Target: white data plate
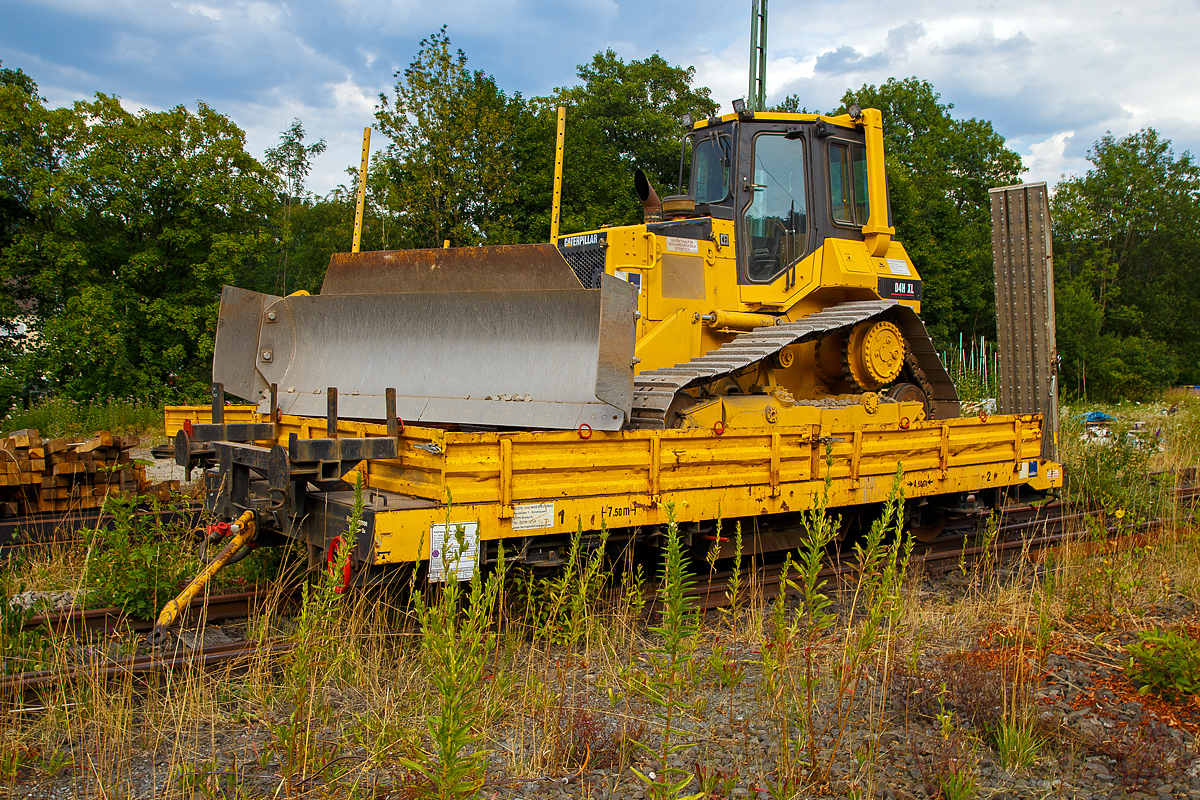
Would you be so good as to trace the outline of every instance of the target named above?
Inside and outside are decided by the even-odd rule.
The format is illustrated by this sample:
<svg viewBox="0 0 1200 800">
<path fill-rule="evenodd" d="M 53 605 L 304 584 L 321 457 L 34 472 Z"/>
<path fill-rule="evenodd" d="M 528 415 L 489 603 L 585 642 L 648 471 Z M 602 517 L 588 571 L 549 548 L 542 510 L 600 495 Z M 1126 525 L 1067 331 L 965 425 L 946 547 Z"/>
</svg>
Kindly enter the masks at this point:
<svg viewBox="0 0 1200 800">
<path fill-rule="evenodd" d="M 553 527 L 554 521 L 554 502 L 533 504 L 519 504 L 514 506 L 512 525 L 513 530 L 525 530 L 549 528 Z"/>
<path fill-rule="evenodd" d="M 459 581 L 469 580 L 476 568 L 478 556 L 478 522 L 466 522 L 464 523 L 432 524 L 430 530 L 430 566 L 428 578 L 430 582 L 441 582 L 445 580 L 444 567 L 448 565 L 450 569 L 454 570 Z M 461 527 L 461 547 L 459 533 Z"/>
</svg>

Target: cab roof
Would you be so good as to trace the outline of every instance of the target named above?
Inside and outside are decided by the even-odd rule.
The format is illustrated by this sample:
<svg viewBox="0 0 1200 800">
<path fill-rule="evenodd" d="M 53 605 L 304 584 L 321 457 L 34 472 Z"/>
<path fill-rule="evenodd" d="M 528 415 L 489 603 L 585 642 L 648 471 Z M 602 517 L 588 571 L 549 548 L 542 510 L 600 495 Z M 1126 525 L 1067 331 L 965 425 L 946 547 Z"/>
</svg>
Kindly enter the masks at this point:
<svg viewBox="0 0 1200 800">
<path fill-rule="evenodd" d="M 752 120 L 770 122 L 789 122 L 812 123 L 822 119 L 827 123 L 850 129 L 856 129 L 859 125 L 847 114 L 835 116 L 818 114 L 777 112 L 745 112 L 741 115 L 732 111 L 720 116 L 697 120 L 693 125 L 693 130 L 698 130 L 715 125 L 739 120 L 743 121 Z"/>
</svg>

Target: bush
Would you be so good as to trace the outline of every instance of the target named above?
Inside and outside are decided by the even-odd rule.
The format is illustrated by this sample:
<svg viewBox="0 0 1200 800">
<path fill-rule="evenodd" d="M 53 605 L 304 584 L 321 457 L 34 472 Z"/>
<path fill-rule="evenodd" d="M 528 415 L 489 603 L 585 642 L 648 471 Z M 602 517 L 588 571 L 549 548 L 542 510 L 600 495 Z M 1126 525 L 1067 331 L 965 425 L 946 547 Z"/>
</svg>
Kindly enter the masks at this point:
<svg viewBox="0 0 1200 800">
<path fill-rule="evenodd" d="M 198 565 L 192 550 L 190 537 L 161 523 L 157 513 L 145 516 L 135 525 L 134 516 L 135 502 L 121 499 L 108 499 L 104 509 L 115 517 L 110 527 L 91 530 L 88 534 L 89 557 L 85 568 L 84 585 L 90 592 L 89 599 L 120 608 L 130 616 L 144 620 L 153 620 L 166 602 L 175 596 Z"/>
<path fill-rule="evenodd" d="M 1130 680 L 1140 685 L 1139 693 L 1144 695 L 1152 692 L 1171 699 L 1187 695 L 1195 695 L 1200 688 L 1200 643 L 1185 634 L 1158 629 L 1140 634 L 1141 642 L 1127 645 L 1125 650 L 1131 655 L 1125 671 Z"/>
<path fill-rule="evenodd" d="M 1167 345 L 1158 341 L 1136 337 L 1113 340 L 1110 356 L 1103 365 L 1104 373 L 1100 388 L 1110 399 L 1146 400 L 1156 395 L 1176 381 L 1179 373 L 1175 357 Z"/>
<path fill-rule="evenodd" d="M 1061 427 L 1060 442 L 1060 457 L 1067 473 L 1066 495 L 1071 500 L 1088 508 L 1121 509 L 1141 518 L 1152 518 L 1168 501 L 1168 485 L 1149 480 L 1153 456 L 1161 449 L 1161 441 L 1149 432 L 1130 429 L 1126 420 L 1117 419 L 1105 425 L 1111 433 L 1110 439 L 1084 439 L 1085 425 L 1079 417 L 1085 406 L 1066 408 Z"/>
</svg>

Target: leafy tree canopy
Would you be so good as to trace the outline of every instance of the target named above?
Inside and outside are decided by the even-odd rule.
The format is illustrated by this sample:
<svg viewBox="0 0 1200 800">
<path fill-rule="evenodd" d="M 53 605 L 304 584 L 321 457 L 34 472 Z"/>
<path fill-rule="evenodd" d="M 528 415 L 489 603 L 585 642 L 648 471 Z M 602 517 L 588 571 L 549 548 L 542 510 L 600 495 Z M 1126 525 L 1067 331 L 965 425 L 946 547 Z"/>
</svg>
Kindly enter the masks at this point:
<svg viewBox="0 0 1200 800">
<path fill-rule="evenodd" d="M 1176 156 L 1169 142 L 1151 128 L 1118 139 L 1110 133 L 1095 143 L 1088 156 L 1093 166 L 1083 176 L 1064 179 L 1052 196 L 1059 339 L 1064 388 L 1106 398 L 1144 396 L 1177 380 L 1200 383 L 1200 333 L 1193 322 L 1200 313 L 1200 169 L 1189 152 Z"/>
<path fill-rule="evenodd" d="M 704 116 L 716 109 L 706 89 L 693 88 L 694 69 L 671 66 L 659 55 L 627 62 L 607 50 L 578 68 L 581 84 L 556 89 L 550 97 L 528 99 L 499 90 L 490 74 L 468 69 L 465 53 L 453 49 L 445 28 L 424 40 L 414 60 L 398 77 L 392 96 L 381 95 L 376 116 L 380 130 L 392 140 L 381 157 L 374 160 L 368 183 L 385 247 L 437 247 L 447 238 L 455 245 L 547 241 L 549 231 L 557 106 L 567 106 L 567 136 L 561 229 L 565 232 L 639 220 L 642 209 L 633 192 L 633 171 L 641 167 L 661 190 L 676 184 L 682 127 L 678 117 L 686 112 Z"/>
<path fill-rule="evenodd" d="M 545 114 L 559 104 L 567 106 L 569 144 L 564 177 L 564 203 L 562 225 L 564 231 L 593 229 L 603 224 L 627 224 L 641 221 L 642 209 L 633 189 L 633 173 L 640 167 L 662 197 L 676 192 L 683 127 L 679 119 L 685 112 L 702 119 L 718 109 L 707 88 L 692 87 L 695 69 L 672 66 L 658 54 L 626 63 L 609 49 L 578 68 L 579 85 L 557 89 L 552 97 L 540 101 Z"/>
<path fill-rule="evenodd" d="M 0 84 L 0 192 L 21 210 L 0 253 L 0 278 L 9 289 L 3 318 L 11 322 L 20 314 L 31 327 L 34 346 L 23 349 L 20 369 L 25 384 L 44 378 L 51 388 L 78 399 L 118 395 L 159 396 L 170 381 L 186 393 L 199 393 L 207 382 L 221 284 L 259 287 L 263 260 L 275 247 L 266 225 L 274 200 L 270 174 L 244 150 L 244 134 L 228 119 L 200 102 L 194 114 L 181 106 L 163 112 L 128 112 L 116 97 L 102 94 L 68 108 L 47 109 L 31 83 L 7 76 Z"/>
<path fill-rule="evenodd" d="M 467 69 L 465 53 L 453 49 L 444 28 L 422 41 L 420 51 L 404 72 L 398 72 L 393 97 L 381 93 L 376 114 L 379 129 L 391 139 L 385 158 L 375 162 L 391 181 L 391 206 L 400 217 L 399 247 L 438 247 L 447 239 L 454 245 L 493 244 L 514 241 L 512 221 L 497 210 L 514 201 L 517 185 L 513 180 L 524 155 L 516 147 L 521 127 L 528 124 L 529 109 L 518 92 L 511 97 L 498 88 L 492 75 Z"/>
<path fill-rule="evenodd" d="M 289 280 L 289 268 L 294 235 L 292 221 L 293 204 L 306 198 L 305 180 L 310 172 L 312 158 L 325 151 L 326 144 L 323 138 L 311 144 L 304 144 L 306 136 L 301 119 L 295 118 L 287 130 L 282 131 L 280 144 L 265 151 L 264 163 L 274 174 L 277 181 L 281 201 L 275 215 L 277 224 L 277 237 L 279 241 L 279 252 L 274 286 L 277 293 L 285 296 L 292 289 Z"/>
</svg>

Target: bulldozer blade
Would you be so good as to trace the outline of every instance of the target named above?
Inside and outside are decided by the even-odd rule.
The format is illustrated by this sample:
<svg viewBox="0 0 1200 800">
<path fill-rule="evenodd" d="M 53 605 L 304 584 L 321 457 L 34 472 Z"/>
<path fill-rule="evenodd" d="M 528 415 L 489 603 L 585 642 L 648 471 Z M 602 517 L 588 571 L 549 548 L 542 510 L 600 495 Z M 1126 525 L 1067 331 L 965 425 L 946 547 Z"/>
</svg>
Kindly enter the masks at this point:
<svg viewBox="0 0 1200 800">
<path fill-rule="evenodd" d="M 385 420 L 385 391 L 396 388 L 398 416 L 406 422 L 543 429 L 573 429 L 585 424 L 596 430 L 620 430 L 632 408 L 636 287 L 607 275 L 599 290 L 574 289 L 288 296 L 270 305 L 258 338 L 235 345 L 230 336 L 217 347 L 236 348 L 238 354 L 220 349 L 213 364 L 232 364 L 238 357 L 253 363 L 263 384 L 277 383 L 279 408 L 286 414 L 321 417 L 326 413 L 326 388 L 337 388 L 339 417 L 369 420 Z"/>
<path fill-rule="evenodd" d="M 550 244 L 528 244 L 351 253 L 334 253 L 320 292 L 322 296 L 352 294 L 393 294 L 402 293 L 507 291 L 581 288 L 579 281 L 557 248 Z"/>
<path fill-rule="evenodd" d="M 257 403 L 269 394 L 269 384 L 255 368 L 255 359 L 246 357 L 245 346 L 257 342 L 266 307 L 278 301 L 279 297 L 227 286 L 223 286 L 214 350 L 213 381 L 224 384 L 226 393 Z"/>
</svg>

